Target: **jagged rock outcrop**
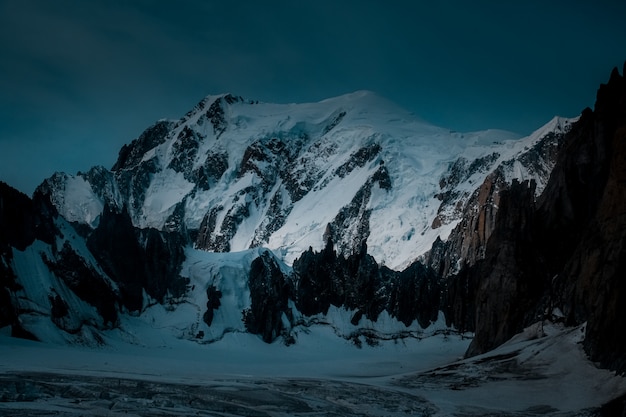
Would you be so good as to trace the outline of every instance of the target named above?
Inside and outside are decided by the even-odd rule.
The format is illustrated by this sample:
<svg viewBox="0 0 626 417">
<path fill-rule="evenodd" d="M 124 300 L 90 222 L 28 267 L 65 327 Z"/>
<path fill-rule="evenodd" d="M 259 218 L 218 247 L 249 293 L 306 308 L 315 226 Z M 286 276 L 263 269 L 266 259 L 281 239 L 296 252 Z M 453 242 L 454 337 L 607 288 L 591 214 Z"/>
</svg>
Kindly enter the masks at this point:
<svg viewBox="0 0 626 417">
<path fill-rule="evenodd" d="M 535 256 L 535 243 L 532 235 L 534 207 L 534 183 L 521 183 L 515 182 L 505 191 L 500 194 L 500 206 L 493 232 L 486 246 L 486 258 L 474 265 L 474 271 L 468 274 L 480 277 L 474 280 L 476 286 L 474 304 L 476 321 L 475 326 L 475 336 L 467 352 L 470 356 L 490 350 L 506 341 L 515 334 L 520 332 L 528 322 L 542 318 L 533 316 L 538 298 L 544 289 L 541 277 L 528 261 Z"/>
<path fill-rule="evenodd" d="M 222 296 L 222 292 L 213 285 L 209 285 L 206 290 L 207 300 L 206 306 L 207 310 L 203 313 L 203 321 L 209 326 L 211 326 L 214 316 L 214 311 L 218 309 L 222 305 L 220 300 Z"/>
<path fill-rule="evenodd" d="M 121 149 L 117 160 L 112 169 L 113 172 L 125 169 L 130 169 L 136 167 L 142 160 L 146 152 L 165 142 L 169 133 L 175 124 L 174 122 L 162 120 L 156 123 L 152 126 L 144 131 L 138 138 L 134 140 L 128 145 L 124 145 Z"/>
<path fill-rule="evenodd" d="M 349 254 L 361 249 L 359 246 L 361 242 L 366 242 L 370 234 L 370 222 L 371 210 L 369 206 L 372 192 L 372 188 L 376 185 L 381 189 L 389 191 L 392 186 L 390 176 L 382 160 L 379 168 L 363 185 L 357 192 L 351 202 L 340 210 L 333 220 L 328 225 L 325 234 L 335 242 L 340 253 Z M 372 158 L 375 153 L 369 155 L 365 154 L 358 157 L 356 163 L 365 164 L 366 160 L 362 160 L 359 158 Z"/>
<path fill-rule="evenodd" d="M 430 252 L 425 255 L 425 263 L 437 271 L 444 278 L 458 271 L 461 264 L 472 265 L 477 261 L 484 258 L 485 254 L 486 244 L 493 231 L 500 202 L 499 203 L 501 190 L 509 188 L 501 168 L 496 170 L 487 176 L 482 184 L 474 192 L 466 204 L 460 222 L 451 233 L 448 239 L 444 242 L 440 239 L 436 240 Z"/>
<path fill-rule="evenodd" d="M 471 161 L 461 157 L 454 161 L 440 180 L 441 192 L 435 196 L 441 201 L 437 215 L 433 221 L 432 228 L 436 229 L 455 219 L 461 219 L 445 240 L 438 238 L 434 241 L 432 249 L 420 257 L 426 265 L 434 269 L 443 277 L 448 277 L 459 272 L 462 266 L 471 266 L 485 257 L 486 246 L 495 226 L 501 191 L 507 190 L 513 181 L 533 180 L 535 184 L 534 190 L 537 197 L 547 183 L 564 141 L 564 137 L 571 127 L 570 120 L 555 118 L 549 124 L 549 128 L 535 132 L 538 140 L 524 150 L 515 158 L 502 160 L 501 155 L 495 152 Z M 471 184 L 477 179 L 481 181 L 477 187 L 471 186 L 472 192 L 467 191 L 467 184 Z M 458 187 L 465 182 L 466 187 Z"/>
<path fill-rule="evenodd" d="M 117 324 L 117 305 L 111 289 L 97 272 L 72 250 L 68 242 L 78 236 L 66 236 L 63 227 L 68 225 L 64 220 L 60 220 L 55 206 L 51 200 L 46 183 L 36 190 L 32 199 L 7 186 L 0 183 L 0 285 L 0 296 L 2 303 L 0 310 L 0 321 L 2 326 L 11 326 L 11 335 L 37 340 L 38 336 L 31 323 L 46 317 L 61 330 L 71 334 L 79 334 L 86 323 L 98 329 Z M 75 311 L 76 303 L 83 303 L 83 298 L 101 314 L 98 320 L 88 312 Z M 42 286 L 49 276 L 54 278 L 49 287 Z"/>
<path fill-rule="evenodd" d="M 176 299 L 185 293 L 188 281 L 178 275 L 184 258 L 184 242 L 180 234 L 163 232 L 152 229 L 135 229 L 126 210 L 119 212 L 105 206 L 99 225 L 88 237 L 87 245 L 109 277 L 119 285 L 121 302 L 129 311 L 140 311 L 149 300 L 144 300 L 144 291 L 157 302 L 164 303 L 166 296 Z"/>
<path fill-rule="evenodd" d="M 0 181 L 0 228 L 1 232 L 0 237 L 0 327 L 17 324 L 17 315 L 12 298 L 15 291 L 21 288 L 13 271 L 10 266 L 12 258 L 12 247 L 23 249 L 34 241 L 36 234 L 36 216 L 31 199 L 4 183 Z"/>
<path fill-rule="evenodd" d="M 604 366 L 626 372 L 626 358 L 623 354 L 626 350 L 626 313 L 623 302 L 626 291 L 626 200 L 625 196 L 626 176 L 626 130 L 623 126 L 615 133 L 612 145 L 612 158 L 608 181 L 595 217 L 588 230 L 564 271 L 565 277 L 579 277 L 574 298 L 577 302 L 586 301 L 589 314 L 585 347 L 591 358 Z"/>
<path fill-rule="evenodd" d="M 37 339 L 39 334 L 50 334 L 46 327 L 53 324 L 68 341 L 84 343 L 101 343 L 97 331 L 118 327 L 121 309 L 139 313 L 145 305 L 154 302 L 165 303 L 174 302 L 186 293 L 188 280 L 179 276 L 181 265 L 185 258 L 183 250 L 185 243 L 181 233 L 158 231 L 154 229 L 138 229 L 133 226 L 126 211 L 107 204 L 102 214 L 92 222 L 98 225 L 93 230 L 81 223 L 71 223 L 57 212 L 56 204 L 67 207 L 66 202 L 59 203 L 53 190 L 58 181 L 66 185 L 67 177 L 57 174 L 37 188 L 32 199 L 0 183 L 0 290 L 0 325 L 11 325 L 13 335 Z M 106 178 L 110 173 L 95 168 L 85 175 L 98 184 L 97 178 Z M 106 187 L 110 182 L 103 181 L 103 194 L 115 199 L 115 190 Z"/>
<path fill-rule="evenodd" d="M 615 69 L 607 85 L 600 86 L 594 111 L 586 109 L 566 137 L 563 147 L 545 190 L 536 202 L 523 190 L 501 196 L 496 225 L 487 245 L 485 259 L 461 272 L 477 283 L 476 308 L 476 336 L 468 351 L 469 355 L 485 352 L 510 337 L 524 326 L 551 314 L 553 309 L 558 308 L 563 312 L 568 324 L 588 323 L 584 347 L 592 359 L 611 369 L 626 372 L 625 310 L 622 302 L 626 289 L 624 278 L 626 274 L 626 195 L 623 191 L 626 179 L 626 81 Z"/>
<path fill-rule="evenodd" d="M 560 162 L 562 168 L 555 172 L 552 186 L 547 190 L 538 213 L 549 231 L 545 238 L 545 245 L 554 245 L 558 256 L 551 265 L 555 269 L 554 289 L 556 301 L 570 323 L 587 321 L 587 331 L 584 345 L 592 360 L 597 361 L 603 366 L 626 372 L 626 335 L 626 312 L 623 301 L 626 290 L 626 174 L 626 79 L 614 68 L 608 83 L 600 87 L 594 111 L 586 111 L 581 119 L 579 133 L 571 139 L 567 151 Z M 563 240 L 555 239 L 557 235 L 563 236 Z"/>
<path fill-rule="evenodd" d="M 118 323 L 118 307 L 119 295 L 115 286 L 108 278 L 101 275 L 78 254 L 66 240 L 60 251 L 53 247 L 53 256 L 51 260 L 44 256 L 44 261 L 52 273 L 61 280 L 80 298 L 96 308 L 102 319 L 103 326 L 115 327 Z M 55 294 L 54 299 L 58 302 L 65 303 L 59 294 Z"/>
<path fill-rule="evenodd" d="M 331 305 L 355 311 L 351 322 L 356 325 L 363 316 L 374 322 L 384 310 L 407 326 L 415 320 L 424 328 L 437 319 L 440 308 L 441 289 L 433 271 L 417 262 L 400 272 L 391 270 L 378 264 L 367 252 L 367 246 L 363 240 L 361 250 L 346 257 L 336 251 L 330 236 L 323 251 L 315 252 L 310 249 L 294 262 L 292 294 L 296 306 L 301 313 L 308 316 L 327 313 Z"/>
<path fill-rule="evenodd" d="M 422 328 L 426 328 L 437 319 L 439 311 L 443 311 L 442 302 L 442 297 L 445 293 L 441 284 L 432 270 L 419 262 L 415 262 L 390 280 L 390 292 L 386 306 L 392 317 L 395 317 L 407 326 L 415 319 Z"/>
<path fill-rule="evenodd" d="M 0 181 L 0 230 L 2 230 L 2 234 L 0 234 L 0 244 L 6 248 L 11 246 L 19 249 L 23 249 L 32 243 L 37 236 L 37 229 L 39 221 L 37 212 L 31 199 L 27 196 L 4 183 Z"/>
<path fill-rule="evenodd" d="M 244 322 L 248 331 L 255 334 L 259 334 L 265 342 L 270 343 L 282 334 L 287 337 L 284 321 L 293 321 L 287 317 L 292 312 L 288 308 L 289 286 L 285 276 L 272 256 L 268 252 L 264 252 L 252 262 L 249 275 L 249 284 L 251 299 L 251 308 L 244 312 Z"/>
</svg>

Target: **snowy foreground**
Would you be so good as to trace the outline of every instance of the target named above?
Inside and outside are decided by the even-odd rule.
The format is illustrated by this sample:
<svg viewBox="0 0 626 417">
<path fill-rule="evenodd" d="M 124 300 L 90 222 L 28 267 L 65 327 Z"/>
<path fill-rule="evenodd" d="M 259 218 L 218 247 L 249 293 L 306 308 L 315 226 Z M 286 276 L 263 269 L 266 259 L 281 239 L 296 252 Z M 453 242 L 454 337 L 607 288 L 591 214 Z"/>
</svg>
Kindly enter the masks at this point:
<svg viewBox="0 0 626 417">
<path fill-rule="evenodd" d="M 583 334 L 583 328 L 567 328 L 551 325 L 545 327 L 546 337 L 536 338 L 539 328 L 530 328 L 495 351 L 467 360 L 460 359 L 469 342 L 467 338 L 439 333 L 419 340 L 387 341 L 374 346 L 364 343 L 361 348 L 336 336 L 327 326 L 311 327 L 309 334 L 300 334 L 297 345 L 284 346 L 280 341 L 269 346 L 250 334 L 232 333 L 219 342 L 207 346 L 181 340 L 164 340 L 160 348 L 150 348 L 111 341 L 105 347 L 94 349 L 50 345 L 0 336 L 0 415 L 23 416 L 300 416 L 398 416 L 571 415 L 591 415 L 602 405 L 626 392 L 626 379 L 597 368 L 586 359 L 579 343 Z"/>
</svg>

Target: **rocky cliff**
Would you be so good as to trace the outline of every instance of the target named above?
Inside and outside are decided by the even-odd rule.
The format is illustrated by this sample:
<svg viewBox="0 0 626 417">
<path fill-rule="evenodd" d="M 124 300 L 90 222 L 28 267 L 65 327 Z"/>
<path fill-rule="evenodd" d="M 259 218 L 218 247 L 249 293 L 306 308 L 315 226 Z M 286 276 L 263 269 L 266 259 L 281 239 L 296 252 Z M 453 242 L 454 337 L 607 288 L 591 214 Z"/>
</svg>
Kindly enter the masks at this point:
<svg viewBox="0 0 626 417">
<path fill-rule="evenodd" d="M 76 223 L 72 224 L 58 213 L 47 182 L 37 189 L 32 199 L 5 185 L 0 183 L 0 295 L 3 304 L 0 310 L 0 327 L 10 326 L 12 335 L 40 340 L 61 340 L 72 343 L 101 343 L 99 331 L 118 327 L 121 313 L 139 314 L 146 305 L 156 302 L 165 303 L 174 301 L 187 291 L 186 280 L 179 275 L 183 257 L 183 244 L 179 235 L 150 229 L 140 230 L 132 226 L 127 212 L 105 207 L 97 227 L 93 230 Z"/>
<path fill-rule="evenodd" d="M 476 335 L 467 355 L 485 352 L 507 339 L 530 323 L 556 314 L 572 325 L 587 322 L 585 348 L 592 359 L 621 372 L 626 372 L 625 310 L 622 302 L 625 293 L 626 261 L 626 181 L 626 81 L 615 68 L 608 83 L 599 88 L 594 110 L 586 109 L 566 136 L 550 179 L 540 197 L 536 201 L 531 197 L 532 184 L 519 184 L 500 196 L 500 207 L 492 234 L 487 243 L 485 259 L 463 269 L 460 275 L 476 284 Z"/>
<path fill-rule="evenodd" d="M 510 188 L 514 181 L 533 181 L 533 196 L 538 196 L 544 190 L 563 144 L 565 135 L 570 131 L 573 119 L 554 118 L 551 122 L 533 134 L 538 140 L 525 147 L 521 153 L 510 159 L 502 159 L 497 152 L 469 161 L 462 157 L 455 160 L 440 180 L 441 192 L 436 196 L 441 202 L 438 213 L 433 222 L 432 228 L 440 227 L 447 217 L 460 219 L 446 239 L 437 238 L 429 251 L 420 256 L 421 261 L 438 272 L 441 277 L 445 278 L 459 272 L 462 266 L 471 266 L 485 257 L 487 243 L 494 230 L 500 205 L 500 194 Z M 465 182 L 472 184 L 472 180 L 477 184 L 460 192 L 458 184 Z"/>
</svg>

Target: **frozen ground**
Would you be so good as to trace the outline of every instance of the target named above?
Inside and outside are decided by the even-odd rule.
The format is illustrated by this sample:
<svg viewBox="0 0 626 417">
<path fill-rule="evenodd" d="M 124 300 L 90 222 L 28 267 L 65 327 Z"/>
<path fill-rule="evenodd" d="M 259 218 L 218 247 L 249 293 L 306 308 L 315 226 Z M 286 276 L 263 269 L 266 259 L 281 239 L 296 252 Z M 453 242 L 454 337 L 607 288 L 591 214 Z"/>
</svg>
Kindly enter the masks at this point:
<svg viewBox="0 0 626 417">
<path fill-rule="evenodd" d="M 420 340 L 388 341 L 375 346 L 364 345 L 360 349 L 338 337 L 327 327 L 312 328 L 310 334 L 301 334 L 296 345 L 266 344 L 249 334 L 235 333 L 216 343 L 202 346 L 188 341 L 166 340 L 158 349 L 112 341 L 100 349 L 48 345 L 0 336 L 0 415 L 23 416 L 233 416 L 482 416 L 486 415 L 533 416 L 592 416 L 599 406 L 626 393 L 626 380 L 605 370 L 598 369 L 585 358 L 579 343 L 583 334 L 582 328 L 545 326 L 546 337 L 537 338 L 538 329 L 528 329 L 497 350 L 469 360 L 460 359 L 470 340 L 454 335 L 437 334 Z"/>
</svg>

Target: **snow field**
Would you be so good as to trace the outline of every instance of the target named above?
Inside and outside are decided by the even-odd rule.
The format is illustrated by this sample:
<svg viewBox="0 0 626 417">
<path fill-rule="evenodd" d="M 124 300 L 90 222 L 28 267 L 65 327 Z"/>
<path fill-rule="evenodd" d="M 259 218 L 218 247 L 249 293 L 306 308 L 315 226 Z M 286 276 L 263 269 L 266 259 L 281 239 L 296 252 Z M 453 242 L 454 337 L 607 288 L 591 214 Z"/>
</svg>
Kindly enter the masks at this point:
<svg viewBox="0 0 626 417">
<path fill-rule="evenodd" d="M 593 409 L 626 392 L 626 380 L 587 361 L 580 344 L 584 328 L 567 328 L 546 323 L 543 337 L 536 324 L 494 351 L 469 359 L 461 359 L 470 340 L 459 335 L 438 333 L 425 338 L 384 341 L 374 347 L 363 343 L 361 348 L 336 336 L 329 326 L 316 325 L 300 335 L 297 345 L 286 346 L 280 342 L 266 344 L 251 334 L 229 333 L 221 341 L 207 345 L 165 336 L 148 326 L 136 327 L 135 337 L 152 345 L 130 344 L 111 333 L 102 348 L 84 348 L 40 343 L 0 336 L 0 391 L 6 400 L 0 403 L 0 410 L 16 415 L 47 411 L 69 416 L 90 415 L 187 415 L 198 413 L 217 415 L 266 415 L 271 416 L 325 414 L 380 416 L 418 415 L 439 416 L 462 415 L 473 416 L 590 415 Z M 162 346 L 151 344 L 160 337 Z"/>
</svg>

